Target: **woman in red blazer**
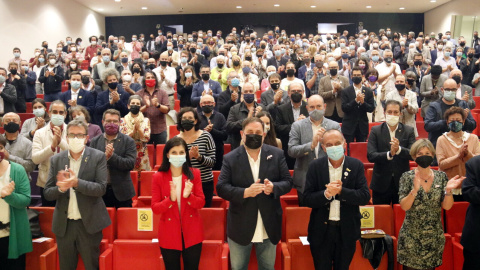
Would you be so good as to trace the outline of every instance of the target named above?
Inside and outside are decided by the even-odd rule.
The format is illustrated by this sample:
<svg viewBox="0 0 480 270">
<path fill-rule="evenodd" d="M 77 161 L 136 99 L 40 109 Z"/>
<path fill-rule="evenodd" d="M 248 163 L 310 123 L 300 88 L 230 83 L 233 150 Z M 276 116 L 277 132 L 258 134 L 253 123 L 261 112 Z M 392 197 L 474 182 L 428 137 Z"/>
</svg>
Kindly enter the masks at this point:
<svg viewBox="0 0 480 270">
<path fill-rule="evenodd" d="M 152 188 L 152 209 L 155 214 L 161 214 L 158 236 L 159 244 L 164 261 L 166 270 L 180 270 L 180 257 L 182 256 L 185 270 L 197 270 L 199 264 L 202 246 L 203 236 L 203 224 L 198 210 L 204 206 L 205 200 L 202 188 L 200 171 L 191 167 L 187 145 L 183 139 L 175 136 L 166 143 L 163 154 L 163 162 L 158 172 L 153 175 Z"/>
</svg>

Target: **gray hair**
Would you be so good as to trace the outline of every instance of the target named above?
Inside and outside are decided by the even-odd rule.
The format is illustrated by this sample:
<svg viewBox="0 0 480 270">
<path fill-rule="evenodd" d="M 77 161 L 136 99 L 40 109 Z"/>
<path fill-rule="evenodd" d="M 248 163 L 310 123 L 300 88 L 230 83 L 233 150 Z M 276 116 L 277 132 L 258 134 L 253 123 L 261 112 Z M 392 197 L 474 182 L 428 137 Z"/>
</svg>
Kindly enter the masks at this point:
<svg viewBox="0 0 480 270">
<path fill-rule="evenodd" d="M 52 53 L 48 53 L 46 58 L 49 59 L 51 55 L 52 56 L 56 58 L 56 54 L 51 52 Z"/>
<path fill-rule="evenodd" d="M 140 101 L 140 106 L 142 106 L 142 98 L 138 95 L 133 95 L 129 97 L 128 101 L 128 105 L 129 105 L 131 101 L 135 99 Z"/>
<path fill-rule="evenodd" d="M 105 69 L 101 76 L 102 76 L 102 81 L 107 82 L 107 78 L 113 75 L 115 75 L 118 81 L 120 75 L 116 69 L 112 68 L 107 68 L 109 69 Z"/>
<path fill-rule="evenodd" d="M 49 112 L 51 112 L 54 105 L 59 104 L 63 106 L 65 111 L 66 111 L 66 106 L 64 102 L 60 100 L 56 100 L 51 103 L 49 108 Z"/>
<path fill-rule="evenodd" d="M 417 79 L 417 75 L 412 71 L 406 71 L 405 76 L 405 77 L 409 78 L 407 77 L 412 77 L 416 79 Z"/>
<path fill-rule="evenodd" d="M 389 52 L 394 53 L 389 49 L 385 49 L 383 52 L 384 55 L 385 53 Z"/>
<path fill-rule="evenodd" d="M 220 60 L 225 60 L 225 57 L 221 55 L 220 55 L 218 56 L 217 57 L 217 61 Z"/>
<path fill-rule="evenodd" d="M 70 121 L 67 126 L 67 133 L 71 126 L 72 127 L 83 127 L 85 131 L 85 134 L 88 135 L 88 127 L 86 123 L 84 121 L 78 120 L 75 119 L 75 120 Z"/>
</svg>

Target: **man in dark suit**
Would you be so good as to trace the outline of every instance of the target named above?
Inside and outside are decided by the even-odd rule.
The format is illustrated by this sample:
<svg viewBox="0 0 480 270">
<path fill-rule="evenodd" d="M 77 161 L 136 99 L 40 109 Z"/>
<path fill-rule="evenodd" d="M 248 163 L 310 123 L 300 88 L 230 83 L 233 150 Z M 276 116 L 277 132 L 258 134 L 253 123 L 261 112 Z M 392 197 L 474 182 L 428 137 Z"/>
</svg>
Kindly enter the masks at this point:
<svg viewBox="0 0 480 270">
<path fill-rule="evenodd" d="M 236 71 L 230 71 L 228 75 L 227 82 L 228 86 L 227 86 L 226 90 L 219 94 L 217 101 L 218 105 L 218 111 L 224 115 L 225 119 L 227 118 L 230 110 L 233 106 L 241 102 L 241 90 L 239 76 Z"/>
<path fill-rule="evenodd" d="M 3 76 L 3 79 L 0 79 L 0 89 L 3 91 L 0 93 L 0 97 L 3 99 L 4 107 L 4 111 L 0 112 L 0 116 L 2 116 L 7 113 L 12 112 L 16 112 L 15 105 L 17 101 L 17 95 L 16 90 L 14 86 L 6 82 L 7 75 L 7 71 L 4 67 L 0 67 L 0 76 Z"/>
<path fill-rule="evenodd" d="M 414 58 L 414 62 L 413 66 L 407 69 L 407 71 L 411 71 L 415 73 L 416 77 L 417 77 L 416 82 L 417 87 L 420 87 L 421 83 L 422 80 L 425 75 L 429 73 L 430 67 L 423 67 L 423 55 L 420 53 L 415 53 Z"/>
<path fill-rule="evenodd" d="M 356 248 L 356 242 L 360 237 L 360 221 L 361 217 L 359 207 L 368 203 L 370 196 L 365 177 L 363 163 L 356 159 L 345 155 L 346 143 L 342 135 L 338 130 L 333 129 L 325 132 L 323 136 L 321 145 L 327 156 L 311 161 L 306 177 L 306 184 L 304 194 L 304 201 L 307 206 L 312 208 L 308 230 L 308 239 L 316 270 L 331 270 L 333 265 L 335 270 L 348 270 Z"/>
<path fill-rule="evenodd" d="M 304 94 L 303 85 L 296 83 L 290 83 L 288 91 L 288 95 L 291 101 L 277 107 L 277 110 L 275 120 L 275 130 L 278 137 L 281 141 L 284 152 L 289 170 L 293 170 L 295 163 L 295 158 L 290 157 L 288 154 L 288 148 L 289 136 L 292 124 L 296 121 L 304 119 L 308 117 L 309 113 L 306 107 L 306 103 L 302 101 L 303 95 Z M 292 94 L 295 99 L 296 100 L 292 100 Z M 298 99 L 300 96 L 300 100 Z"/>
<path fill-rule="evenodd" d="M 195 46 L 193 43 L 189 49 L 190 53 L 189 55 L 188 62 L 189 65 L 194 67 L 197 78 L 201 78 L 200 73 L 200 69 L 203 64 L 204 66 L 205 58 L 201 53 L 201 48 L 197 50 L 196 44 Z"/>
<path fill-rule="evenodd" d="M 94 97 L 92 93 L 81 88 L 82 84 L 82 75 L 77 71 L 71 72 L 70 81 L 71 89 L 65 92 L 60 95 L 60 100 L 66 104 L 67 110 L 71 107 L 78 105 L 80 105 L 86 108 L 90 115 L 93 115 L 95 110 L 95 102 Z"/>
<path fill-rule="evenodd" d="M 342 131 L 346 139 L 347 143 L 353 142 L 355 140 L 358 142 L 365 142 L 368 135 L 368 129 L 369 127 L 367 113 L 372 112 L 375 108 L 373 96 L 373 92 L 368 88 L 362 85 L 362 70 L 359 66 L 352 69 L 352 75 L 353 85 L 348 86 L 341 92 L 342 108 L 344 115 L 342 125 Z"/>
<path fill-rule="evenodd" d="M 69 150 L 60 152 L 51 158 L 50 167 L 48 178 L 44 191 L 45 198 L 51 201 L 56 200 L 52 224 L 52 230 L 56 237 L 58 248 L 60 269 L 76 269 L 78 258 L 78 253 L 80 253 L 86 269 L 99 269 L 100 244 L 102 237 L 102 230 L 112 224 L 104 203 L 101 198 L 105 192 L 107 181 L 107 164 L 104 154 L 94 149 L 85 146 L 88 140 L 88 126 L 82 121 L 73 120 L 67 127 L 67 134 Z"/>
<path fill-rule="evenodd" d="M 222 90 L 219 82 L 210 79 L 210 66 L 202 66 L 200 70 L 201 80 L 194 84 L 191 97 L 192 106 L 196 106 L 199 107 L 200 99 L 204 94 L 208 94 L 213 96 L 216 101 L 218 97 L 222 92 Z M 207 87 L 208 84 L 208 89 Z"/>
<path fill-rule="evenodd" d="M 274 45 L 273 48 L 273 52 L 274 56 L 268 59 L 267 60 L 267 67 L 270 66 L 275 66 L 276 69 L 283 79 L 286 77 L 285 68 L 288 61 L 289 63 L 289 58 L 285 57 L 282 57 L 280 45 Z"/>
<path fill-rule="evenodd" d="M 276 250 L 276 246 L 281 238 L 282 216 L 280 196 L 289 192 L 292 186 L 292 180 L 285 162 L 283 152 L 277 148 L 263 144 L 264 136 L 264 125 L 259 118 L 251 117 L 243 121 L 241 134 L 244 144 L 225 156 L 217 187 L 218 196 L 230 202 L 227 219 L 227 233 L 232 269 L 247 269 L 251 251 L 252 244 L 255 245 L 259 269 L 274 269 Z"/>
<path fill-rule="evenodd" d="M 108 90 L 100 93 L 97 97 L 95 108 L 95 120 L 98 121 L 96 124 L 102 126 L 100 121 L 103 117 L 103 113 L 108 109 L 116 109 L 121 113 L 121 117 L 125 116 L 129 111 L 127 106 L 130 95 L 125 91 L 123 89 L 122 85 L 118 83 L 119 79 L 119 75 L 117 71 L 113 69 L 107 69 L 104 73 L 105 81 L 108 85 Z"/>
<path fill-rule="evenodd" d="M 462 192 L 464 199 L 470 203 L 466 215 L 461 240 L 461 244 L 463 248 L 464 261 L 463 270 L 477 270 L 480 264 L 480 156 L 476 156 L 466 162 L 466 177 L 462 185 Z"/>
<path fill-rule="evenodd" d="M 373 192 L 372 194 L 373 204 L 399 204 L 399 198 L 398 193 L 399 189 L 399 179 L 403 173 L 410 170 L 409 161 L 411 160 L 410 149 L 415 141 L 415 133 L 412 127 L 399 123 L 403 105 L 398 100 L 387 100 L 385 110 L 386 122 L 372 128 L 368 140 L 367 157 L 369 161 L 374 163 L 372 180 L 370 186 Z"/>
<path fill-rule="evenodd" d="M 479 62 L 478 58 L 474 57 L 475 51 L 473 47 L 469 49 L 467 53 L 466 52 L 467 57 L 461 60 L 460 63 L 460 71 L 461 69 L 463 75 L 462 84 L 467 85 L 471 87 L 475 87 L 472 83 L 473 78 L 476 73 L 478 73 L 479 69 L 479 65 L 480 61 Z"/>
<path fill-rule="evenodd" d="M 98 136 L 92 139 L 90 143 L 91 147 L 105 153 L 105 157 L 107 161 L 108 169 L 108 176 L 106 193 L 103 197 L 106 207 L 132 207 L 132 198 L 136 195 L 130 174 L 130 171 L 134 169 L 137 156 L 136 146 L 134 140 L 129 136 L 119 132 L 120 119 L 120 112 L 114 109 L 110 109 L 104 112 L 102 122 L 105 132 L 102 136 Z"/>
</svg>

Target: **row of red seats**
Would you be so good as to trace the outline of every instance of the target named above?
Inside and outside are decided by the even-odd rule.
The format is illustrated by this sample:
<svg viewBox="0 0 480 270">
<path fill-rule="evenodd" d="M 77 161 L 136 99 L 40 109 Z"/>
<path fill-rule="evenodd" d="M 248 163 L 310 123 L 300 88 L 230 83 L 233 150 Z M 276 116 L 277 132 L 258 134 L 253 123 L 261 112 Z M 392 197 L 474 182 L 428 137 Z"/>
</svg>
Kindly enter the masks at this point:
<svg viewBox="0 0 480 270">
<path fill-rule="evenodd" d="M 103 230 L 104 238 L 101 245 L 100 269 L 113 269 L 117 270 L 128 269 L 135 265 L 135 269 L 164 269 L 162 259 L 158 245 L 153 239 L 157 239 L 158 225 L 161 215 L 153 215 L 153 231 L 138 231 L 137 224 L 137 208 L 123 208 L 116 210 L 110 207 L 108 211 L 113 224 Z M 285 239 L 277 247 L 277 255 L 275 269 L 279 270 L 304 269 L 314 269 L 309 247 L 302 244 L 298 237 L 308 235 L 308 225 L 311 209 L 303 207 L 286 207 L 284 211 L 285 221 Z M 222 208 L 204 208 L 199 211 L 202 217 L 205 237 L 200 264 L 200 269 L 229 269 L 229 250 L 226 242 L 226 210 Z M 446 241 L 443 259 L 443 265 L 437 269 L 444 270 L 460 270 L 463 263 L 463 257 L 462 248 L 459 242 L 468 203 L 464 202 L 457 202 L 451 210 L 446 212 Z M 32 270 L 41 269 L 49 270 L 58 269 L 58 258 L 55 237 L 51 231 L 51 226 L 54 208 L 44 207 L 33 207 L 40 212 L 40 224 L 45 236 L 53 238 L 43 242 L 34 244 L 34 252 L 27 254 L 27 264 Z M 399 231 L 405 217 L 405 213 L 398 204 L 393 207 L 386 205 L 375 205 L 374 223 L 376 229 L 381 229 L 394 238 L 394 249 L 396 261 L 396 246 Z M 371 268 L 369 262 L 362 257 L 362 251 L 358 241 L 357 248 L 350 269 L 366 270 Z M 386 253 L 378 270 L 387 269 L 388 258 Z M 253 250 L 249 269 L 257 269 Z M 78 269 L 84 269 L 80 259 Z M 395 269 L 399 269 L 400 265 L 395 264 Z"/>
</svg>

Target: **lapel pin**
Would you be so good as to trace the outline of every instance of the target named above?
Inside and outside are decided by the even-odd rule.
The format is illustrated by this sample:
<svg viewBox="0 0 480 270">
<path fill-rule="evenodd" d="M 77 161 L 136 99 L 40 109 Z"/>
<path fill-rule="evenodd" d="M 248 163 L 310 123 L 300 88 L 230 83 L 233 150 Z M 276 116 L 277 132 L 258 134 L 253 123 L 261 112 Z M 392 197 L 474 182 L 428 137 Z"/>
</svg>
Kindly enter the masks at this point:
<svg viewBox="0 0 480 270">
<path fill-rule="evenodd" d="M 439 185 L 435 185 L 435 188 L 439 188 L 441 186 Z"/>
<path fill-rule="evenodd" d="M 346 168 L 346 171 L 350 172 L 351 170 L 348 168 Z"/>
<path fill-rule="evenodd" d="M 88 157 L 85 157 L 85 162 L 89 161 L 88 160 Z"/>
<path fill-rule="evenodd" d="M 267 156 L 267 160 L 270 160 L 272 157 L 272 155 L 268 155 L 270 156 Z"/>
<path fill-rule="evenodd" d="M 80 99 L 83 97 L 81 96 L 77 97 Z"/>
</svg>

